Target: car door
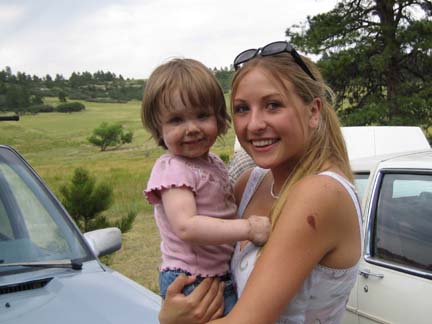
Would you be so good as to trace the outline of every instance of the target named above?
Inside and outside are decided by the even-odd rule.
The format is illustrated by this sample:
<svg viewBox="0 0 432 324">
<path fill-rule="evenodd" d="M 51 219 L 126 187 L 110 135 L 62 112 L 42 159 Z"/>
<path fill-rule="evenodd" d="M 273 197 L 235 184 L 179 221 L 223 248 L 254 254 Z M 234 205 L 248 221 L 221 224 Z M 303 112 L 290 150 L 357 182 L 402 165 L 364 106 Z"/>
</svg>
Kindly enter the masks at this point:
<svg viewBox="0 0 432 324">
<path fill-rule="evenodd" d="M 372 200 L 368 211 L 366 237 L 364 250 L 365 256 L 361 263 L 359 277 L 356 288 L 358 324 L 373 323 L 412 323 L 421 324 L 432 323 L 432 174 L 426 170 L 381 170 L 378 174 Z"/>
</svg>

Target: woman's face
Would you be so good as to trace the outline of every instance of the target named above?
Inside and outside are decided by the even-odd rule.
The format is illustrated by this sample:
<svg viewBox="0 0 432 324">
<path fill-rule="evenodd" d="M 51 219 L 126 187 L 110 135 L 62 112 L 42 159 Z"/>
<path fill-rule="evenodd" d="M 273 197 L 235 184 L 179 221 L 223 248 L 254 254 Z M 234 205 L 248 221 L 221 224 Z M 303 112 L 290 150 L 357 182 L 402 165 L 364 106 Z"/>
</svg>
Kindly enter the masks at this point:
<svg viewBox="0 0 432 324">
<path fill-rule="evenodd" d="M 263 168 L 274 169 L 282 168 L 290 170 L 302 156 L 310 130 L 315 127 L 316 113 L 312 107 L 319 105 L 316 100 L 307 106 L 294 91 L 294 87 L 290 81 L 286 80 L 284 85 L 287 91 L 280 86 L 260 68 L 254 68 L 243 77 L 239 83 L 233 101 L 233 120 L 236 133 L 240 143 L 243 147 L 252 157 L 257 165 Z"/>
</svg>

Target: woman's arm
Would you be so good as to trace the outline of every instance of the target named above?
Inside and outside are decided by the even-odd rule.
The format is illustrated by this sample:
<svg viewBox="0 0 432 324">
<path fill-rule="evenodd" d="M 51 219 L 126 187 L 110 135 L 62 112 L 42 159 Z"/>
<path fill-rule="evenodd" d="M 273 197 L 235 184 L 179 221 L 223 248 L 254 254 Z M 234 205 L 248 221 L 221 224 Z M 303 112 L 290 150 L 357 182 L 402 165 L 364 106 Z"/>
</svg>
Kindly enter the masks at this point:
<svg viewBox="0 0 432 324">
<path fill-rule="evenodd" d="M 201 282 L 197 288 L 190 294 L 186 297 L 182 292 L 184 286 L 193 282 L 196 278 L 192 277 L 188 277 L 184 275 L 180 275 L 168 288 L 166 298 L 163 303 L 159 316 L 160 323 L 167 324 L 181 324 L 204 323 L 217 318 L 223 315 L 224 306 L 223 299 L 224 283 L 215 278 L 207 278 Z"/>
<path fill-rule="evenodd" d="M 197 214 L 196 204 L 194 195 L 190 189 L 186 188 L 174 188 L 162 191 L 162 201 L 164 209 L 173 230 L 180 239 L 192 244 L 215 244 L 231 243 L 243 240 L 250 240 L 259 245 L 264 244 L 267 239 L 270 232 L 270 223 L 267 217 L 255 216 L 249 219 L 220 219 Z"/>
<path fill-rule="evenodd" d="M 276 322 L 287 305 L 293 298 L 315 266 L 329 253 L 335 249 L 340 239 L 342 229 L 338 220 L 339 214 L 338 207 L 341 201 L 341 190 L 336 183 L 327 177 L 313 176 L 302 180 L 293 187 L 277 224 L 255 265 L 254 269 L 239 300 L 231 312 L 225 317 L 210 323 L 260 324 Z"/>
</svg>

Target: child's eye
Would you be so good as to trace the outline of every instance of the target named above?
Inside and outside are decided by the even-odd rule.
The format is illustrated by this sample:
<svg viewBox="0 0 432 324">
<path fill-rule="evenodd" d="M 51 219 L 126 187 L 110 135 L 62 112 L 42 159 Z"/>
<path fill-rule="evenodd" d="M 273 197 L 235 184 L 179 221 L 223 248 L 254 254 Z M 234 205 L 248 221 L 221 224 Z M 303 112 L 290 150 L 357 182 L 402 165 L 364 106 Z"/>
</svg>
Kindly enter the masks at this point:
<svg viewBox="0 0 432 324">
<path fill-rule="evenodd" d="M 178 124 L 182 122 L 184 120 L 180 117 L 173 117 L 169 119 L 168 122 L 170 124 Z"/>
<path fill-rule="evenodd" d="M 201 112 L 203 113 L 199 113 L 197 116 L 198 119 L 204 120 L 210 117 L 210 114 L 207 112 Z"/>
<path fill-rule="evenodd" d="M 248 106 L 243 104 L 238 104 L 240 105 L 235 105 L 233 110 L 235 114 L 236 113 L 244 113 L 248 111 L 249 110 Z"/>
</svg>

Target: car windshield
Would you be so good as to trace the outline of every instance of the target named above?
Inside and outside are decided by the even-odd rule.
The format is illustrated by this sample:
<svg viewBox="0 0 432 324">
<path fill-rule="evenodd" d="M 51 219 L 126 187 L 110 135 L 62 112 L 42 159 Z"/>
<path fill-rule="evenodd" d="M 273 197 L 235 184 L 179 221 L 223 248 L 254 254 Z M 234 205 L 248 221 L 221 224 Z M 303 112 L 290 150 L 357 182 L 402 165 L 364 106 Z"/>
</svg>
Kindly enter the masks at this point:
<svg viewBox="0 0 432 324">
<path fill-rule="evenodd" d="M 66 213 L 58 202 L 42 183 L 27 164 L 10 148 L 0 146 L 0 265 L 0 276 L 11 268 L 4 266 L 8 264 L 39 262 L 48 262 L 56 260 L 84 260 L 92 258 L 79 233 L 69 219 Z"/>
</svg>

